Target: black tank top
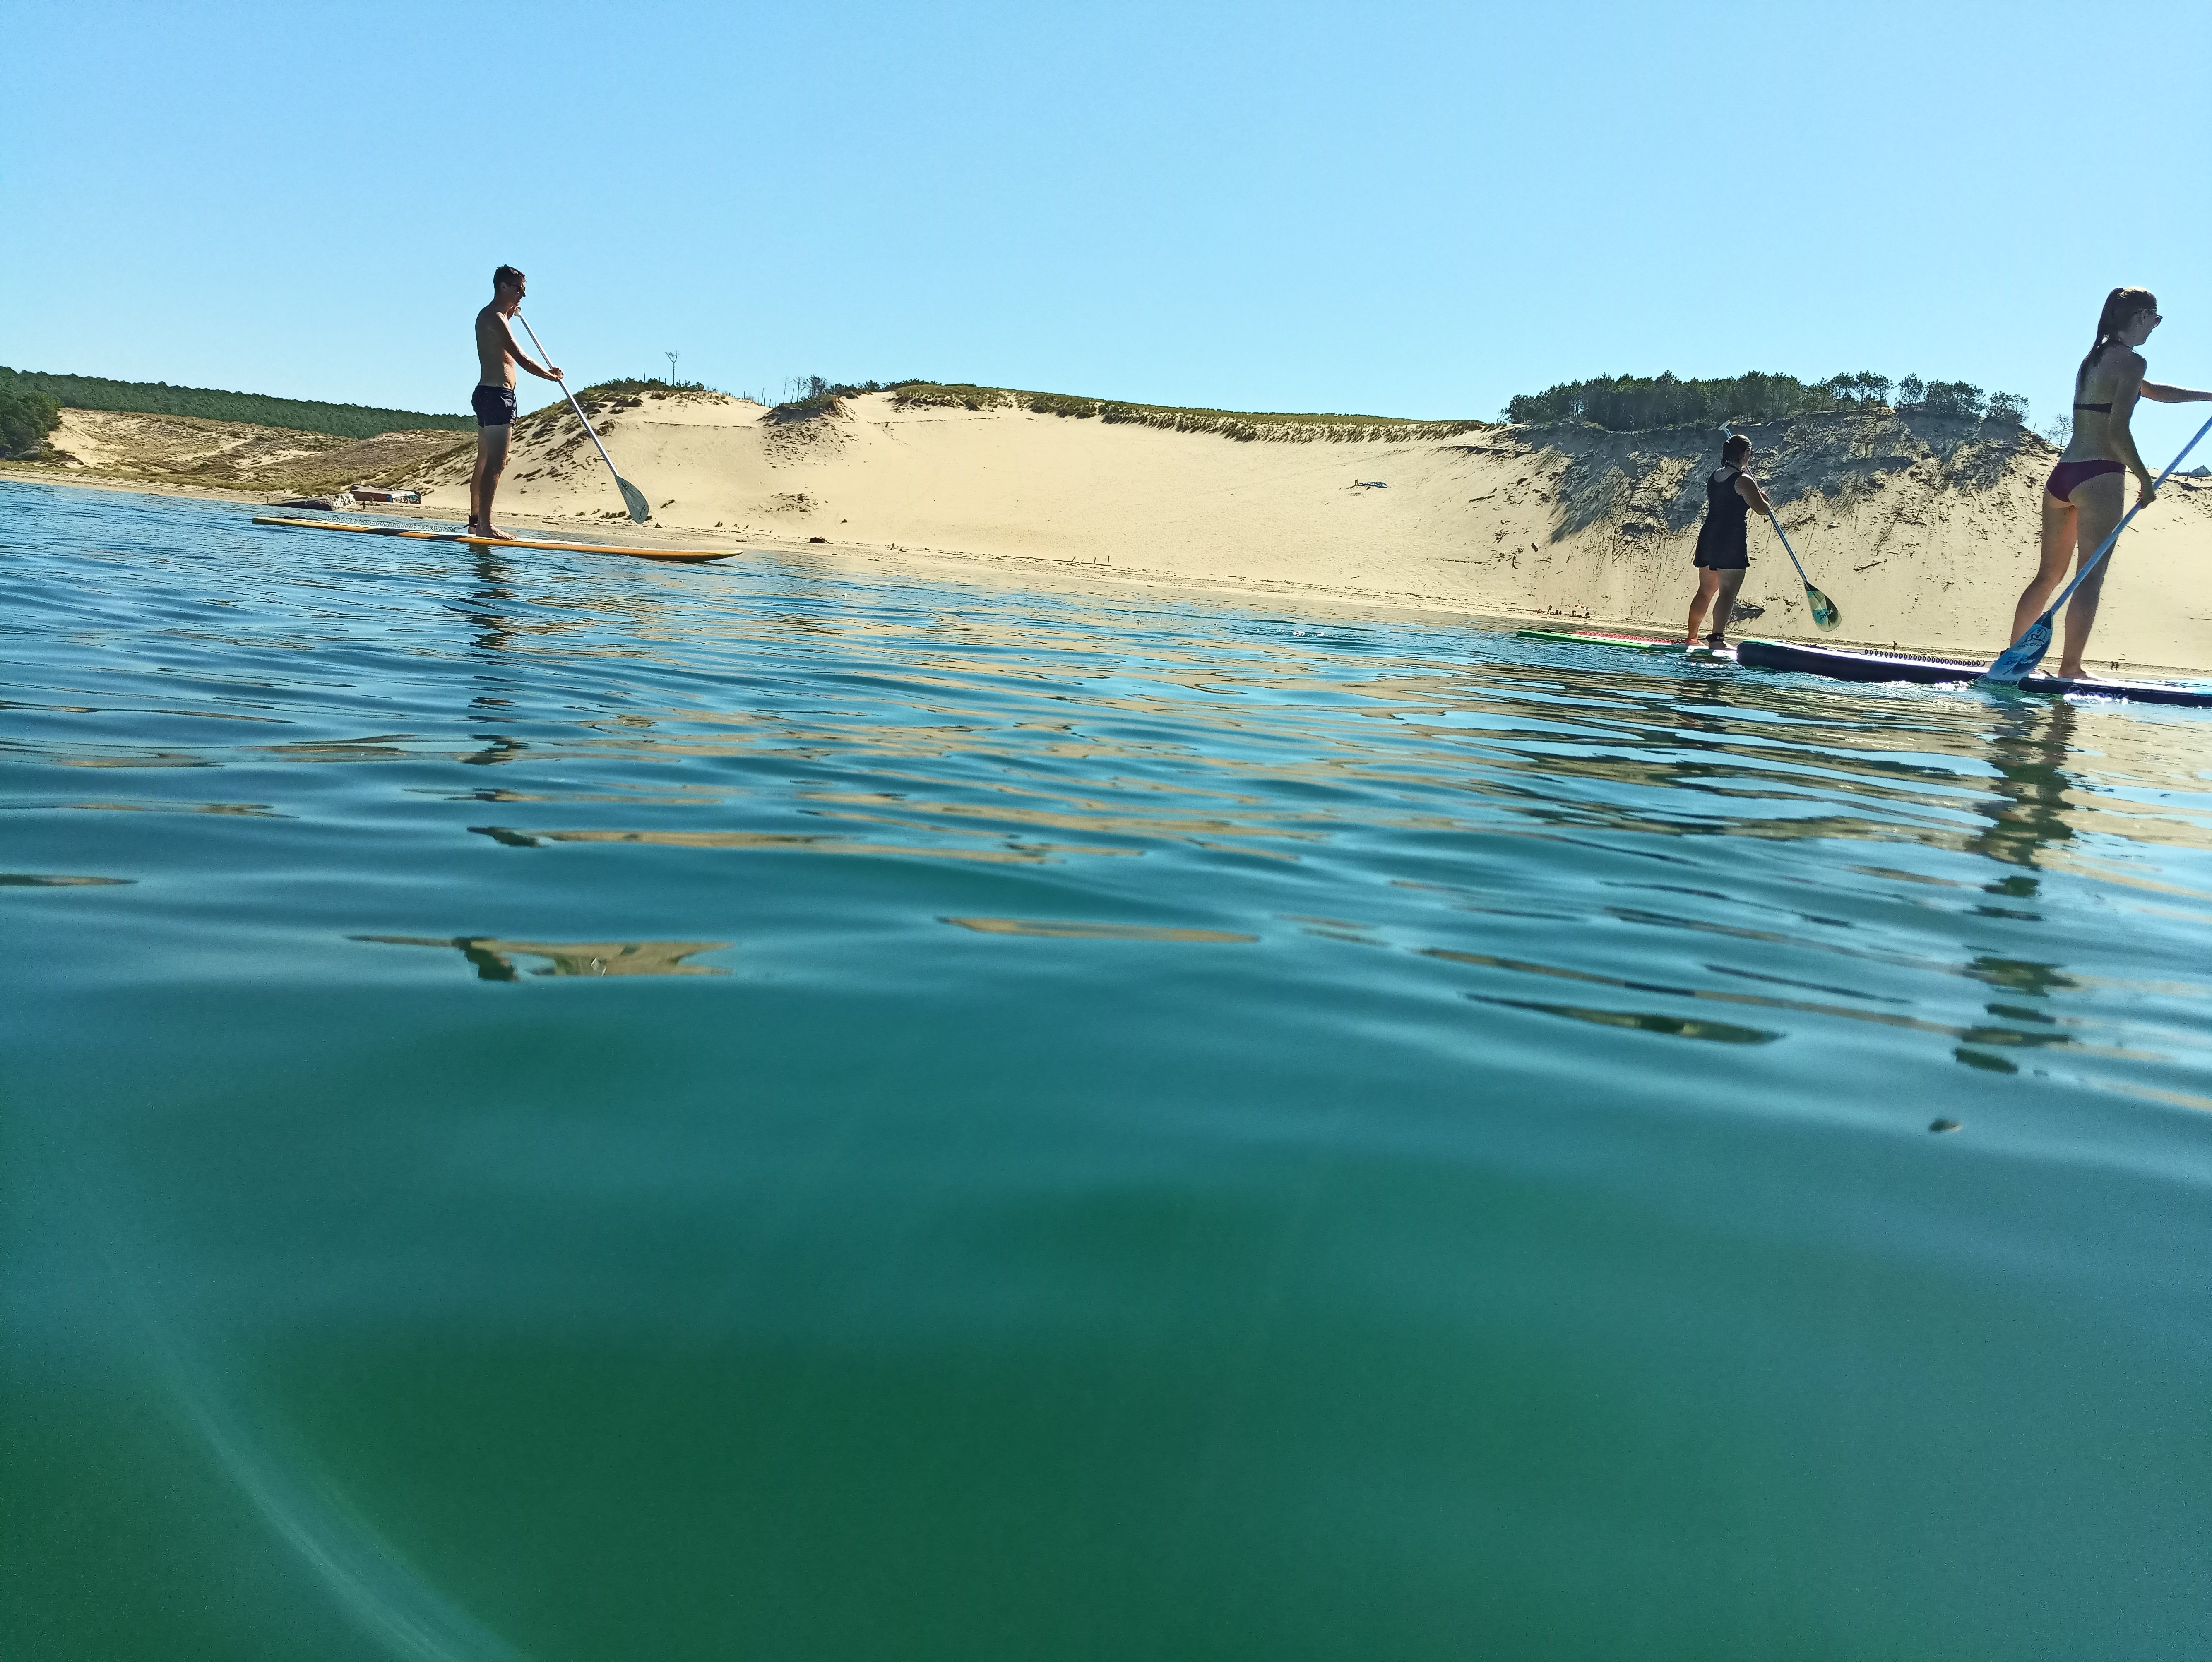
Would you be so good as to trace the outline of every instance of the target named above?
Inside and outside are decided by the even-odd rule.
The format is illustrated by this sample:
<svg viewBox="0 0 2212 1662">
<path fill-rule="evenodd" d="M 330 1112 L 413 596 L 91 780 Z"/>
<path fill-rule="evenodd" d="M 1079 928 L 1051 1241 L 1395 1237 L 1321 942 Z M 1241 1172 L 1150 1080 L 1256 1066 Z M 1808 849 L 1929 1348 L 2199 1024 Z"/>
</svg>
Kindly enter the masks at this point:
<svg viewBox="0 0 2212 1662">
<path fill-rule="evenodd" d="M 1731 535 L 1738 540 L 1743 539 L 1750 506 L 1735 486 L 1741 470 L 1726 464 L 1708 476 L 1708 523 L 1714 525 L 1717 535 Z"/>
<path fill-rule="evenodd" d="M 1742 470 L 1726 464 L 1708 475 L 1708 510 L 1697 544 L 1700 553 L 1746 550 L 1747 547 L 1747 517 L 1750 506 L 1735 487 Z"/>
</svg>

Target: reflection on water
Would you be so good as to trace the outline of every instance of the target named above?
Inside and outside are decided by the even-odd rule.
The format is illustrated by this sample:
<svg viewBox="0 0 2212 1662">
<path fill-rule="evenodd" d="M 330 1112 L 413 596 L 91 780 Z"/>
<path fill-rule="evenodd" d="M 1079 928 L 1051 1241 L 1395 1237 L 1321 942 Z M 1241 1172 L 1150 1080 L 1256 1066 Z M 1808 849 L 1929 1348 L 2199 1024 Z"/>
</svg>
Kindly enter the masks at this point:
<svg viewBox="0 0 2212 1662">
<path fill-rule="evenodd" d="M 941 921 L 981 933 L 1049 938 L 1072 938 L 1209 943 L 1247 943 L 1257 941 L 1258 936 L 1237 932 L 1139 925 L 969 917 L 947 917 Z"/>
<path fill-rule="evenodd" d="M 448 939 L 396 936 L 362 935 L 352 938 L 374 943 L 457 949 L 482 980 L 517 981 L 524 978 L 513 961 L 515 956 L 545 959 L 545 965 L 526 971 L 532 976 L 724 975 L 728 970 L 684 961 L 695 954 L 729 947 L 729 941 L 667 942 L 534 943 L 463 937 Z"/>
<path fill-rule="evenodd" d="M 148 813 L 197 813 L 222 814 L 270 817 L 272 812 L 264 804 L 221 803 L 94 801 L 90 802 L 8 804 L 4 806 L 18 809 L 34 808 L 43 810 L 100 811 Z"/>
<path fill-rule="evenodd" d="M 806 852 L 859 856 L 895 855 L 945 859 L 1037 863 L 1057 854 L 1110 855 L 1136 852 L 1104 846 L 1085 846 L 1007 840 L 1006 846 L 992 849 L 859 842 L 837 834 L 802 834 L 741 832 L 660 830 L 520 830 L 494 827 L 471 827 L 471 833 L 490 838 L 506 846 L 525 848 L 549 843 L 609 843 L 753 852 Z"/>
<path fill-rule="evenodd" d="M 394 544 L 318 563 L 219 506 L 0 486 L 0 595 L 15 631 L 0 677 L 0 1625 L 66 1655 L 848 1657 L 2108 1654 L 2122 1610 L 2137 1654 L 2194 1654 L 2212 1635 L 2190 1587 L 2212 1518 L 2212 1447 L 2201 1435 L 2211 1326 L 2212 720 L 2202 713 L 1817 682 L 1529 641 L 1432 616 L 1275 620 L 1109 585 L 1074 597 L 960 586 L 848 558 L 683 571 Z"/>
<path fill-rule="evenodd" d="M 1996 799 L 1989 811 L 1990 827 L 1971 846 L 2002 862 L 2032 868 L 2044 862 L 2045 849 L 2070 841 L 2075 834 L 2067 815 L 2069 778 L 2064 768 L 2076 728 L 2076 707 L 2063 700 L 2031 700 L 2022 697 L 2002 700 L 1990 739 L 1990 758 L 1996 774 Z M 2020 899 L 2033 898 L 2039 883 L 2033 876 L 2003 876 L 1985 886 L 1989 893 Z"/>
</svg>

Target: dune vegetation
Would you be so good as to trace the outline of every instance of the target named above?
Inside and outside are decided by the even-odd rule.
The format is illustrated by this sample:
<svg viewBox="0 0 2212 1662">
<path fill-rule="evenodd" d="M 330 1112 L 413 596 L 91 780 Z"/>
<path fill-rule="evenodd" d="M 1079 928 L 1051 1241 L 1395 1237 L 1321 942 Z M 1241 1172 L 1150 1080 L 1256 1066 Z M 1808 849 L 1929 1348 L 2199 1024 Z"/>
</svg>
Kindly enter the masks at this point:
<svg viewBox="0 0 2212 1662">
<path fill-rule="evenodd" d="M 805 395 L 776 406 L 771 415 L 778 421 L 802 420 L 837 411 L 852 397 L 878 392 L 889 394 L 896 408 L 911 410 L 934 407 L 972 412 L 1017 410 L 1074 420 L 1096 419 L 1107 425 L 1128 423 L 1179 432 L 1211 434 L 1237 440 L 1330 441 L 1445 438 L 1494 425 L 1480 421 L 1428 422 L 1346 413 L 1242 412 L 1197 407 L 1158 406 L 1094 397 L 920 379 L 891 382 L 831 383 L 817 376 L 810 378 Z"/>
<path fill-rule="evenodd" d="M 59 423 L 59 405 L 51 395 L 36 387 L 24 385 L 12 373 L 0 368 L 0 458 L 28 458 L 40 454 L 48 435 Z"/>
<path fill-rule="evenodd" d="M 1771 421 L 1797 416 L 1889 408 L 1950 419 L 1989 419 L 2019 426 L 2027 418 L 2027 399 L 2011 393 L 1986 394 L 1966 381 L 1928 382 L 1913 374 L 1896 381 L 1872 371 L 1838 374 L 1813 384 L 1788 374 L 1751 373 L 1732 378 L 1682 379 L 1668 372 L 1652 377 L 1618 375 L 1555 385 L 1540 393 L 1519 395 L 1510 400 L 1504 413 L 1509 422 L 1525 426 L 1579 422 L 1619 432 Z"/>
</svg>

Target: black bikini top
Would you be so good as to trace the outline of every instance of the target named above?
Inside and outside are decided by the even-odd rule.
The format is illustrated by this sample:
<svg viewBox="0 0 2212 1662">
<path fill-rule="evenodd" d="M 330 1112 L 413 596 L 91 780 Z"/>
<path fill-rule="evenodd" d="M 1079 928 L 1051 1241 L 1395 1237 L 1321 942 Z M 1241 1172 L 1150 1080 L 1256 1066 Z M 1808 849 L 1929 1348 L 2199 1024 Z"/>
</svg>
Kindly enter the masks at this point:
<svg viewBox="0 0 2212 1662">
<path fill-rule="evenodd" d="M 2075 403 L 2073 408 L 2078 410 L 2087 410 L 2102 413 L 2109 413 L 2112 407 L 2110 402 L 2096 403 Z"/>
</svg>

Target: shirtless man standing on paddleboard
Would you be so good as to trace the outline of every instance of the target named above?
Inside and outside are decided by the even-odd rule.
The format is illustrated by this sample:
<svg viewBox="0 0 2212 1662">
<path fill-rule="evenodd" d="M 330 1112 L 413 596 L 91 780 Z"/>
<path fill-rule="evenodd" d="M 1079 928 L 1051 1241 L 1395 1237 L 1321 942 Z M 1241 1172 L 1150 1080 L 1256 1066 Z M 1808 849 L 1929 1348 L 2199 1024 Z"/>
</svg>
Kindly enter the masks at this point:
<svg viewBox="0 0 2212 1662">
<path fill-rule="evenodd" d="M 519 309 L 526 287 L 524 273 L 503 264 L 495 271 L 495 296 L 475 317 L 475 336 L 480 362 L 480 377 L 471 401 L 478 425 L 478 447 L 471 485 L 468 534 L 505 540 L 510 535 L 495 529 L 491 519 L 492 500 L 507 459 L 512 424 L 515 417 L 514 369 L 517 365 L 542 379 L 561 381 L 563 373 L 556 367 L 541 367 L 520 349 L 512 334 L 509 320 Z"/>
</svg>

